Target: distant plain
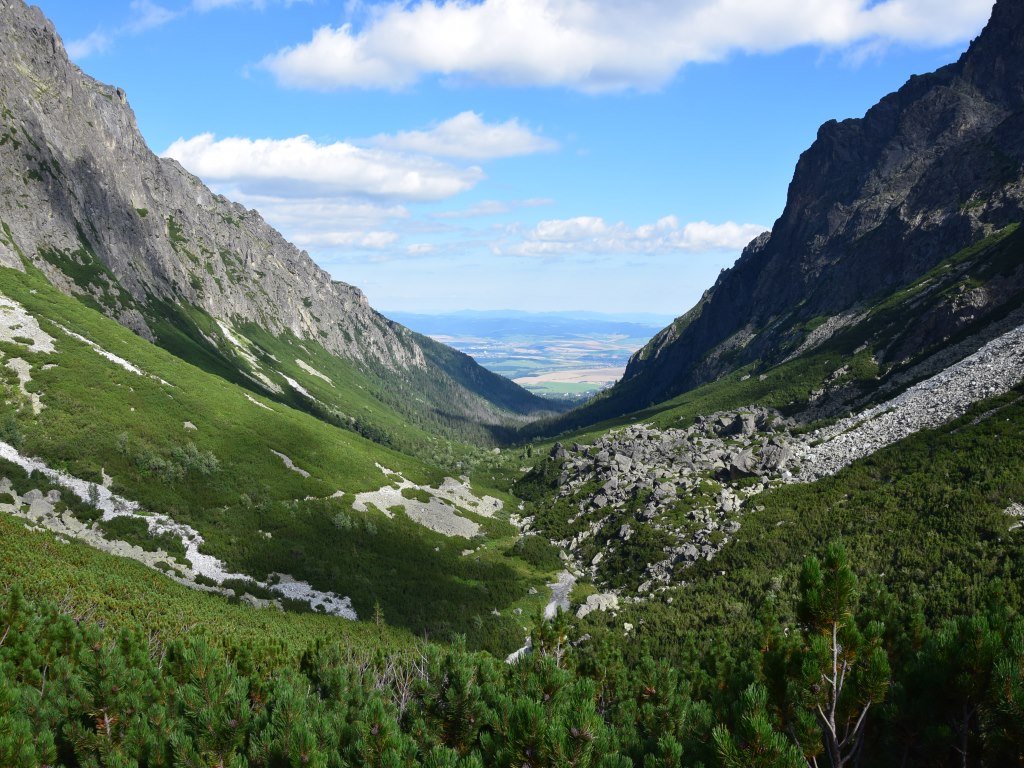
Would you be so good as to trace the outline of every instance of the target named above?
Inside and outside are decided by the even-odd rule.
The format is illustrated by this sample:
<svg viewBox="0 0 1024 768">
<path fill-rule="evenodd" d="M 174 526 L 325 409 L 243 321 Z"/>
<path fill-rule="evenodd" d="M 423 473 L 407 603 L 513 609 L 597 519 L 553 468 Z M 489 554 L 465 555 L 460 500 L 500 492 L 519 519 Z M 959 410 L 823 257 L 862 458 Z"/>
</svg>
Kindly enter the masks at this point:
<svg viewBox="0 0 1024 768">
<path fill-rule="evenodd" d="M 385 313 L 392 319 L 474 357 L 477 362 L 490 370 L 512 379 L 534 393 L 547 397 L 583 399 L 609 386 L 621 377 L 629 357 L 672 319 L 668 316 L 636 314 L 622 315 L 582 312 L 531 313 L 508 310 L 466 311 L 434 315 L 395 312 Z"/>
</svg>

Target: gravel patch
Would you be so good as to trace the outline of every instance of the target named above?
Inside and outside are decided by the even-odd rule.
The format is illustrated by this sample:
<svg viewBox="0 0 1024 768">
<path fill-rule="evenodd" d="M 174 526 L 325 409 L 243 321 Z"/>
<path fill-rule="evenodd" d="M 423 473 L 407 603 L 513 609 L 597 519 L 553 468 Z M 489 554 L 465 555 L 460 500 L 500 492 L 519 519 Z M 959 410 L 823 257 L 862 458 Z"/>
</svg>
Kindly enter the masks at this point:
<svg viewBox="0 0 1024 768">
<path fill-rule="evenodd" d="M 354 620 L 357 616 L 349 598 L 317 590 L 310 585 L 283 574 L 277 574 L 278 583 L 257 581 L 246 574 L 230 571 L 222 561 L 199 550 L 204 541 L 198 531 L 161 513 L 144 514 L 138 502 L 116 495 L 102 485 L 90 482 L 51 468 L 39 459 L 23 456 L 12 446 L 0 440 L 0 457 L 18 465 L 28 472 L 39 471 L 51 480 L 69 490 L 101 512 L 103 521 L 122 516 L 134 517 L 146 521 L 150 532 L 157 535 L 169 533 L 181 540 L 192 568 L 182 563 L 176 563 L 177 576 L 169 575 L 193 588 L 205 588 L 195 583 L 195 578 L 200 575 L 218 582 L 228 579 L 252 580 L 257 584 L 292 599 L 301 600 L 332 615 Z M 120 556 L 129 557 L 153 568 L 157 563 L 173 561 L 164 553 L 151 553 L 126 543 L 106 540 L 99 531 L 86 526 L 69 514 L 54 515 L 52 501 L 43 498 L 38 491 L 30 491 L 8 512 L 26 518 L 59 534 L 80 539 L 93 546 Z M 49 501 L 49 508 L 35 502 Z M 29 510 L 21 508 L 28 500 Z"/>
<path fill-rule="evenodd" d="M 1024 325 L 1006 333 L 987 343 L 974 353 L 926 380 L 910 387 L 892 399 L 804 436 L 794 448 L 794 459 L 800 466 L 793 479 L 808 482 L 822 476 L 834 474 L 847 465 L 923 429 L 934 428 L 963 415 L 973 403 L 1005 393 L 1024 379 Z"/>
<path fill-rule="evenodd" d="M 310 473 L 294 464 L 294 462 L 286 455 L 271 448 L 271 453 L 279 457 L 288 469 L 300 475 L 305 478 L 310 478 Z"/>
<path fill-rule="evenodd" d="M 258 407 L 269 411 L 273 411 L 273 409 L 261 402 L 257 400 L 247 393 L 244 393 L 244 397 L 253 404 Z"/>
<path fill-rule="evenodd" d="M 217 319 L 216 322 L 224 337 L 236 349 L 238 353 L 249 366 L 251 370 L 251 377 L 274 392 L 280 394 L 283 390 L 264 373 L 258 361 L 249 348 L 249 343 L 237 334 L 231 326 L 223 320 Z"/>
<path fill-rule="evenodd" d="M 307 398 L 315 402 L 317 399 L 305 388 L 298 382 L 285 374 L 281 374 L 290 387 Z"/>
<path fill-rule="evenodd" d="M 28 347 L 35 352 L 54 353 L 54 340 L 51 336 L 41 329 L 36 319 L 18 302 L 0 294 L 0 341 L 18 344 Z M 26 344 L 24 339 L 30 339 L 32 344 Z"/>
<path fill-rule="evenodd" d="M 569 596 L 576 581 L 576 577 L 568 571 L 563 571 L 558 574 L 556 581 L 547 585 L 552 591 L 552 597 L 544 609 L 544 618 L 549 620 L 555 618 L 559 609 L 568 613 L 570 606 Z"/>
<path fill-rule="evenodd" d="M 474 494 L 467 483 L 447 477 L 438 488 L 416 485 L 399 474 L 378 464 L 378 468 L 387 476 L 395 478 L 398 485 L 388 484 L 377 490 L 356 494 L 353 503 L 353 509 L 358 512 L 366 512 L 371 504 L 388 517 L 393 519 L 395 508 L 401 508 L 409 518 L 429 529 L 450 537 L 472 538 L 480 533 L 480 525 L 474 521 L 459 515 L 456 507 L 468 508 L 475 513 L 490 517 L 503 506 L 501 501 L 488 496 L 479 497 Z M 429 502 L 407 498 L 401 494 L 406 488 L 430 494 Z"/>
<path fill-rule="evenodd" d="M 81 335 L 74 332 L 62 325 L 55 323 L 56 326 L 69 336 L 85 344 L 98 354 L 111 362 L 128 371 L 141 377 L 150 378 L 159 382 L 164 385 L 171 386 L 168 382 L 159 377 L 147 373 L 128 361 L 115 354 L 110 352 L 91 340 Z"/>
<path fill-rule="evenodd" d="M 26 385 L 32 381 L 31 374 L 32 366 L 26 361 L 20 358 L 12 358 L 7 362 L 6 367 L 14 372 L 18 379 L 19 389 L 26 399 L 30 402 L 33 414 L 38 415 L 45 406 L 43 405 L 39 394 L 28 390 Z"/>
<path fill-rule="evenodd" d="M 296 359 L 295 362 L 302 370 L 311 375 L 318 377 L 332 386 L 334 386 L 332 380 L 327 376 L 306 363 L 300 359 Z"/>
</svg>

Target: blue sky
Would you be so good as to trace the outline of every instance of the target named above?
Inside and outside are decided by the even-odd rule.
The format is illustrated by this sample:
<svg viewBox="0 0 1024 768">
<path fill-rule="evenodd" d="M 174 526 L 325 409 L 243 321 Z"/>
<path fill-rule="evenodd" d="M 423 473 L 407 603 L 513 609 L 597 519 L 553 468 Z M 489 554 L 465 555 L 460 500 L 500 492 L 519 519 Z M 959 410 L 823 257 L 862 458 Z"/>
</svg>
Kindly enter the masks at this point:
<svg viewBox="0 0 1024 768">
<path fill-rule="evenodd" d="M 927 72 L 956 59 L 987 19 L 993 0 L 497 0 L 384 3 L 341 0 L 35 0 L 56 25 L 71 56 L 88 74 L 124 88 L 153 151 L 174 157 L 218 191 L 255 209 L 338 278 L 361 287 L 378 309 L 426 312 L 465 309 L 586 310 L 682 314 L 751 238 L 779 217 L 796 160 L 826 119 L 856 117 L 915 73 Z"/>
</svg>

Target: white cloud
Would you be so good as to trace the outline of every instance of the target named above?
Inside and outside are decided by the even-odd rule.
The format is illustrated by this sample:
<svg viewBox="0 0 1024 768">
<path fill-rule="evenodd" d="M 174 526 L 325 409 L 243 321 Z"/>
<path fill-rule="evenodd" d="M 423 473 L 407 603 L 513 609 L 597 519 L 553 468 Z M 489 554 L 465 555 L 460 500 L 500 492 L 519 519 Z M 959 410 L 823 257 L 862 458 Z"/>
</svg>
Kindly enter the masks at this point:
<svg viewBox="0 0 1024 768">
<path fill-rule="evenodd" d="M 582 255 L 664 254 L 678 252 L 702 253 L 720 251 L 739 250 L 767 228 L 754 224 L 692 222 L 681 226 L 676 216 L 666 216 L 652 224 L 632 228 L 622 223 L 609 223 L 600 217 L 582 216 L 568 219 L 540 221 L 532 230 L 512 232 L 517 236 L 516 241 L 495 247 L 498 253 L 523 256 L 550 257 Z"/>
<path fill-rule="evenodd" d="M 213 134 L 206 133 L 187 139 L 181 138 L 171 144 L 163 154 L 176 160 L 192 172 L 210 182 L 229 183 L 247 194 L 273 194 L 280 197 L 305 197 L 351 195 L 421 201 L 443 199 L 470 189 L 485 176 L 479 167 L 460 168 L 428 158 L 383 150 L 362 148 L 347 142 L 320 144 L 305 136 L 282 139 L 215 138 Z"/>
<path fill-rule="evenodd" d="M 465 0 L 405 0 L 375 7 L 357 31 L 352 24 L 318 29 L 310 41 L 269 55 L 263 63 L 285 85 L 314 88 L 402 88 L 427 75 L 467 78 L 508 85 L 563 86 L 590 92 L 656 88 L 669 81 L 684 64 L 720 60 L 734 53 L 770 53 L 805 44 L 840 49 L 875 41 L 922 45 L 944 45 L 968 39 L 981 28 L 992 6 L 992 0 L 745 0 L 483 0 L 475 3 Z"/>
<path fill-rule="evenodd" d="M 363 229 L 378 228 L 387 222 L 408 219 L 410 215 L 408 209 L 401 205 L 385 205 L 346 198 L 312 197 L 289 198 L 270 195 L 255 195 L 247 194 L 230 185 L 218 185 L 219 192 L 247 207 L 257 209 L 277 227 L 291 231 L 296 231 L 302 228 L 313 230 L 329 230 L 343 223 L 346 228 L 359 228 Z"/>
<path fill-rule="evenodd" d="M 242 6 L 247 6 L 255 10 L 265 10 L 271 0 L 193 0 L 192 4 L 192 8 L 198 12 L 203 13 L 222 8 Z M 309 3 L 314 0 L 280 0 L 287 8 L 299 3 Z"/>
<path fill-rule="evenodd" d="M 109 49 L 116 39 L 125 35 L 134 36 L 164 25 L 181 15 L 181 12 L 172 11 L 149 0 L 133 0 L 130 4 L 131 16 L 128 21 L 112 31 L 97 30 L 84 38 L 68 42 L 65 49 L 72 60 L 81 60 L 97 53 L 102 53 Z"/>
<path fill-rule="evenodd" d="M 558 148 L 557 142 L 537 135 L 514 118 L 502 123 L 487 124 L 478 113 L 465 111 L 426 130 L 400 132 L 393 135 L 379 135 L 369 140 L 374 146 L 438 156 L 477 160 L 519 156 L 554 150 Z"/>
<path fill-rule="evenodd" d="M 332 253 L 383 249 L 395 243 L 401 236 L 388 228 L 409 219 L 410 213 L 403 205 L 385 205 L 351 198 L 311 197 L 282 197 L 270 195 L 247 194 L 230 184 L 216 184 L 214 189 L 246 207 L 256 209 L 273 226 L 299 247 Z"/>
<path fill-rule="evenodd" d="M 80 60 L 97 53 L 101 53 L 107 50 L 112 42 L 112 38 L 106 33 L 97 30 L 85 37 L 77 40 L 69 41 L 65 46 L 69 57 L 74 60 Z"/>
<path fill-rule="evenodd" d="M 247 0 L 193 0 L 192 6 L 196 11 L 205 12 L 225 7 L 236 6 Z M 252 3 L 255 5 L 262 5 L 260 4 Z"/>
<path fill-rule="evenodd" d="M 397 233 L 386 231 L 339 231 L 297 234 L 293 238 L 293 242 L 297 245 L 304 248 L 345 249 L 353 247 L 377 250 L 384 249 L 394 244 L 400 238 Z"/>
<path fill-rule="evenodd" d="M 180 14 L 156 4 L 148 0 L 133 0 L 130 4 L 133 16 L 121 30 L 131 34 L 138 34 L 161 26 L 171 21 Z"/>
<path fill-rule="evenodd" d="M 423 256 L 433 254 L 437 249 L 435 245 L 428 243 L 414 243 L 408 245 L 406 248 L 406 253 L 412 256 Z"/>
<path fill-rule="evenodd" d="M 535 198 L 531 199 L 509 201 L 485 200 L 464 209 L 439 212 L 431 214 L 432 218 L 441 219 L 457 219 L 474 218 L 507 214 L 522 208 L 538 207 L 553 204 L 553 200 L 546 198 Z"/>
</svg>

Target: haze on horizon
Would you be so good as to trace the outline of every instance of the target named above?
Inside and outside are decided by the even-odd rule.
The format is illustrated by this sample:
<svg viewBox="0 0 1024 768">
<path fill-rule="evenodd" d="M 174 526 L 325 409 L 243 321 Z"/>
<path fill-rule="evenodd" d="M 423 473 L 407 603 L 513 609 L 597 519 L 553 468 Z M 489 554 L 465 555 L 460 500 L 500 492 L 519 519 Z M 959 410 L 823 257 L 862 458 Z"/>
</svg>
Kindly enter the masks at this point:
<svg viewBox="0 0 1024 768">
<path fill-rule="evenodd" d="M 72 58 L 90 75 L 125 89 L 147 140 L 156 152 L 173 157 L 219 192 L 255 209 L 339 279 L 361 287 L 375 306 L 426 313 L 504 307 L 533 311 L 576 309 L 675 316 L 688 309 L 749 241 L 780 215 L 793 166 L 824 120 L 856 117 L 911 76 L 955 60 L 988 18 L 992 0 L 842 0 L 830 2 L 652 2 L 625 4 L 609 0 L 500 0 L 388 3 L 303 0 L 118 0 L 90 5 L 71 0 L 36 0 L 55 23 Z"/>
</svg>

